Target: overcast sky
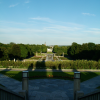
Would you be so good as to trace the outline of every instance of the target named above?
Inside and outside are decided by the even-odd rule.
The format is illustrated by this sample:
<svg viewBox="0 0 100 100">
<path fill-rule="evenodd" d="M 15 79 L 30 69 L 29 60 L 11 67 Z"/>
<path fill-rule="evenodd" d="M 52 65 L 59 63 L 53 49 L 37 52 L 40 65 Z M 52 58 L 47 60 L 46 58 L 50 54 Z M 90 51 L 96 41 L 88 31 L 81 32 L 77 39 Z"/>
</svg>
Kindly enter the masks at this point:
<svg viewBox="0 0 100 100">
<path fill-rule="evenodd" d="M 46 45 L 70 45 L 74 42 L 80 44 L 92 42 L 96 44 L 100 44 L 100 0 L 0 0 L 0 42 L 6 44 L 11 43 L 9 42 L 28 44 L 44 44 L 46 41 Z"/>
</svg>

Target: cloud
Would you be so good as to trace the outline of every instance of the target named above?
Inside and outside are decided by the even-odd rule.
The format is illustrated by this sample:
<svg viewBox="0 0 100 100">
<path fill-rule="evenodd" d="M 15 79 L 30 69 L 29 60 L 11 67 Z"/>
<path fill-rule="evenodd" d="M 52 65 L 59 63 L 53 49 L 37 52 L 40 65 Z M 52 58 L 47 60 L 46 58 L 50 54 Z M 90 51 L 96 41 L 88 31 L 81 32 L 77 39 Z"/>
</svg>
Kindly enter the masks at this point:
<svg viewBox="0 0 100 100">
<path fill-rule="evenodd" d="M 96 35 L 96 34 L 100 35 L 100 31 L 85 31 L 83 32 L 88 32 Z"/>
<path fill-rule="evenodd" d="M 18 3 L 14 5 L 10 5 L 9 7 L 14 7 L 18 5 Z"/>
<path fill-rule="evenodd" d="M 52 31 L 52 29 L 56 30 L 67 31 L 74 31 L 81 30 L 81 28 L 77 27 L 70 27 L 58 25 L 56 25 L 52 27 L 45 27 L 45 29 L 51 29 Z"/>
<path fill-rule="evenodd" d="M 43 29 L 27 28 L 15 28 L 11 27 L 13 28 L 9 27 L 5 28 L 0 28 L 0 38 L 1 42 L 6 43 L 6 42 L 10 43 L 12 41 L 16 43 L 22 43 L 26 44 L 24 43 L 28 44 L 27 43 L 31 44 L 29 43 L 34 44 L 40 44 L 45 42 L 45 41 L 49 44 L 60 44 L 58 45 L 62 44 L 60 45 L 64 44 L 63 45 L 67 44 L 66 45 L 70 44 L 74 41 L 78 43 L 84 43 L 84 41 L 88 43 L 89 42 L 94 41 L 92 42 L 97 41 L 95 42 L 99 43 L 99 34 L 97 37 L 96 35 L 92 36 L 91 33 L 92 32 L 94 31 L 90 30 L 90 29 L 83 33 L 76 31 L 79 30 L 78 27 L 69 27 L 65 26 L 55 25 L 56 26 L 47 27 L 41 28 Z"/>
<path fill-rule="evenodd" d="M 11 28 L 7 27 L 9 28 L 0 28 L 0 34 L 1 38 L 0 36 L 1 41 L 6 42 L 4 41 L 9 42 L 11 42 L 12 41 L 16 43 L 26 43 L 24 42 L 29 43 L 29 42 L 35 44 L 40 43 L 38 44 L 44 43 L 44 40 L 48 42 L 50 44 L 57 44 L 61 43 L 59 44 L 64 44 L 65 40 L 66 41 L 72 40 L 71 41 L 75 40 L 73 41 L 77 40 L 78 42 L 78 39 L 81 40 L 80 37 L 82 37 L 83 39 L 84 35 L 85 34 L 81 35 L 83 34 L 80 34 L 76 33 L 78 34 L 68 32 L 64 32 L 61 30 L 56 30 L 54 27 L 50 28 L 35 29 L 31 28 L 21 29 L 23 28 Z M 23 36 L 24 34 L 24 38 Z M 63 42 L 60 42 L 61 41 Z"/>
<path fill-rule="evenodd" d="M 90 28 L 91 30 L 95 30 L 96 31 L 100 30 L 99 28 Z"/>
<path fill-rule="evenodd" d="M 90 34 L 91 36 L 91 34 L 96 35 L 100 35 L 100 29 L 96 28 L 89 28 L 89 30 L 83 31 Z"/>
<path fill-rule="evenodd" d="M 30 18 L 30 19 L 43 21 L 49 22 L 53 23 L 51 22 L 55 22 L 49 18 L 41 17 L 36 17 L 34 18 Z"/>
<path fill-rule="evenodd" d="M 29 1 L 27 1 L 24 3 L 29 3 Z"/>
<path fill-rule="evenodd" d="M 96 35 L 100 35 L 100 29 L 98 28 L 90 28 L 87 30 L 83 32 L 91 33 L 89 34 L 91 35 L 92 34 Z"/>
<path fill-rule="evenodd" d="M 84 15 L 95 16 L 95 14 L 85 13 L 81 13 Z"/>
</svg>

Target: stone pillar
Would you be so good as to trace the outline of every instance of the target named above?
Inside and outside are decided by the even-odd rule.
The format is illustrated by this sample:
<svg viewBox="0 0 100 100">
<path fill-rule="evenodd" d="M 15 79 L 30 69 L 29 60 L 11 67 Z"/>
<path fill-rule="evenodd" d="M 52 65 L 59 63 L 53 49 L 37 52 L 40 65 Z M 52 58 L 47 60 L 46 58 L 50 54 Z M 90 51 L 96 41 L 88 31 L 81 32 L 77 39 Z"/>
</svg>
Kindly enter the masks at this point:
<svg viewBox="0 0 100 100">
<path fill-rule="evenodd" d="M 14 57 L 14 63 L 16 61 Z"/>
<path fill-rule="evenodd" d="M 22 90 L 26 90 L 26 100 L 28 100 L 28 96 L 30 95 L 28 94 L 28 89 L 29 89 L 29 81 L 28 81 L 29 73 L 28 73 L 28 77 L 25 77 L 24 79 L 22 74 Z M 23 73 L 22 73 L 23 74 Z"/>
<path fill-rule="evenodd" d="M 84 92 L 82 91 L 76 91 L 76 100 L 78 100 L 78 98 L 84 96 Z"/>
<path fill-rule="evenodd" d="M 64 51 L 63 53 L 63 58 L 64 56 Z"/>
<path fill-rule="evenodd" d="M 76 100 L 76 92 L 79 91 L 80 91 L 80 79 L 75 79 L 74 77 L 74 100 Z"/>
<path fill-rule="evenodd" d="M 41 52 L 41 58 L 42 56 L 42 50 Z"/>
<path fill-rule="evenodd" d="M 26 95 L 26 90 L 20 90 L 18 93 L 26 98 L 24 99 L 27 100 Z"/>
<path fill-rule="evenodd" d="M 37 53 L 36 51 L 36 55 L 37 57 Z"/>
</svg>

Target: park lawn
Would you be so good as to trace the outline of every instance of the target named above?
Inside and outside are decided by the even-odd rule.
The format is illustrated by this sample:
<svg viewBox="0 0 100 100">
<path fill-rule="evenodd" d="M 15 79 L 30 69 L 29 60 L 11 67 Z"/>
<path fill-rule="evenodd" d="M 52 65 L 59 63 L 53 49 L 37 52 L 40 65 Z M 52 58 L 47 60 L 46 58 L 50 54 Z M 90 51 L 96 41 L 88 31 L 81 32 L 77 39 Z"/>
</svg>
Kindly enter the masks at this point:
<svg viewBox="0 0 100 100">
<path fill-rule="evenodd" d="M 30 77 L 35 76 L 35 77 L 36 78 L 32 78 L 30 79 L 29 77 L 29 80 L 39 79 L 49 79 L 49 78 L 52 79 L 58 79 L 69 80 L 73 81 L 75 80 L 71 77 L 74 77 L 74 72 L 52 72 L 54 73 L 50 72 L 29 72 L 29 75 Z M 0 71 L 1 74 L 8 76 L 12 78 L 21 82 L 22 82 L 22 71 Z M 81 72 L 81 80 L 79 81 L 83 82 L 99 75 L 100 75 L 100 72 Z M 54 76 L 66 76 L 70 78 L 65 78 L 61 77 L 63 78 L 57 78 L 59 77 L 52 78 L 52 74 Z M 36 76 L 49 76 L 47 77 L 43 78 L 45 77 L 42 78 L 38 77 L 40 78 L 36 77 Z M 99 86 L 95 89 L 100 89 L 100 86 Z M 1 83 L 0 86 L 1 86 L 6 87 L 4 86 L 3 86 Z"/>
<path fill-rule="evenodd" d="M 68 58 L 64 57 L 58 57 L 59 59 L 64 60 L 70 60 Z"/>
<path fill-rule="evenodd" d="M 41 77 L 37 78 L 39 77 L 32 78 L 30 79 L 29 77 L 29 80 L 34 79 L 42 79 L 49 78 L 49 74 L 51 78 L 52 74 L 54 76 L 66 76 L 71 78 L 58 77 L 53 78 L 56 79 L 60 79 L 69 80 L 73 81 L 74 79 L 71 77 L 74 77 L 74 72 L 39 72 L 29 71 L 29 75 L 30 77 L 35 76 L 46 76 L 42 78 Z M 19 81 L 22 81 L 22 71 L 0 71 L 0 73 L 6 75 Z M 92 78 L 97 76 L 100 75 L 100 72 L 81 72 L 81 82 L 85 81 Z M 12 76 L 9 76 L 10 75 Z"/>
<path fill-rule="evenodd" d="M 39 58 L 43 58 L 41 57 L 34 57 L 36 56 L 32 57 L 25 60 L 38 60 Z"/>
<path fill-rule="evenodd" d="M 47 52 L 47 54 L 53 54 L 53 52 Z"/>
<path fill-rule="evenodd" d="M 37 56 L 45 56 L 45 54 L 37 53 Z"/>
</svg>

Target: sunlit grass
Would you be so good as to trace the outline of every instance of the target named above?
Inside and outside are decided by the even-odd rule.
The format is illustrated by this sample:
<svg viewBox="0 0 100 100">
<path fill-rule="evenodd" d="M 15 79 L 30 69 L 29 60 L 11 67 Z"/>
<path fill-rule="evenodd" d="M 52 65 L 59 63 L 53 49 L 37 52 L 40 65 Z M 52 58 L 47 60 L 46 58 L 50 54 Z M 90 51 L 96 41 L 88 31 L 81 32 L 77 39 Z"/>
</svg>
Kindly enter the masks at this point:
<svg viewBox="0 0 100 100">
<path fill-rule="evenodd" d="M 29 80 L 36 79 L 50 79 L 48 78 L 57 79 L 69 80 L 73 81 L 74 73 L 75 72 L 36 72 L 32 71 L 30 72 L 29 70 L 29 75 L 30 77 L 35 76 L 37 76 L 33 78 L 29 78 Z M 0 73 L 6 75 L 19 81 L 22 81 L 22 71 L 0 71 Z M 81 82 L 85 81 L 92 78 L 97 76 L 100 75 L 100 72 L 81 72 Z M 61 77 L 54 77 L 55 76 L 63 76 Z M 44 76 L 45 77 L 40 77 L 40 76 Z M 63 77 L 68 76 L 65 78 Z M 50 74 L 50 78 L 49 76 Z M 10 76 L 11 75 L 13 76 Z M 53 78 L 52 76 L 53 75 Z"/>
</svg>

